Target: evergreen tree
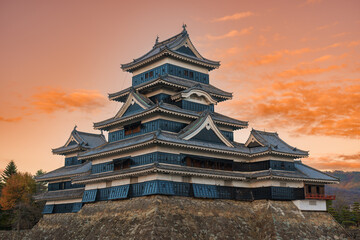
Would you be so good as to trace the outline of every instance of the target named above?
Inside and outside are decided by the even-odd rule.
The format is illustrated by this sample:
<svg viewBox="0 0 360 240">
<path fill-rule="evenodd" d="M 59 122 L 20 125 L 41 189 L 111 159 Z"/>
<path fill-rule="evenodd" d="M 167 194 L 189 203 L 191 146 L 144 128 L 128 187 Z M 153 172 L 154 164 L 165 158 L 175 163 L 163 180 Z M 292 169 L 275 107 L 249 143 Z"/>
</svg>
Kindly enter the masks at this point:
<svg viewBox="0 0 360 240">
<path fill-rule="evenodd" d="M 37 182 L 36 185 L 36 193 L 42 193 L 47 191 L 47 184 L 44 182 Z M 41 169 L 39 170 L 38 170 L 34 176 L 35 177 L 41 176 L 42 175 L 46 173 L 46 172 Z"/>
<path fill-rule="evenodd" d="M 352 221 L 352 214 L 349 207 L 347 206 L 345 207 L 343 207 L 341 213 L 341 217 L 342 215 L 341 221 L 342 225 L 346 226 L 344 227 L 349 227 L 356 224 L 354 223 L 356 222 Z"/>
<path fill-rule="evenodd" d="M 11 160 L 5 168 L 5 169 L 1 175 L 3 183 L 6 183 L 9 178 L 13 175 L 17 173 L 17 168 L 13 160 Z"/>
<path fill-rule="evenodd" d="M 360 203 L 358 202 L 354 202 L 353 206 L 352 207 L 353 220 L 356 224 L 357 227 L 359 227 L 360 223 Z"/>
</svg>

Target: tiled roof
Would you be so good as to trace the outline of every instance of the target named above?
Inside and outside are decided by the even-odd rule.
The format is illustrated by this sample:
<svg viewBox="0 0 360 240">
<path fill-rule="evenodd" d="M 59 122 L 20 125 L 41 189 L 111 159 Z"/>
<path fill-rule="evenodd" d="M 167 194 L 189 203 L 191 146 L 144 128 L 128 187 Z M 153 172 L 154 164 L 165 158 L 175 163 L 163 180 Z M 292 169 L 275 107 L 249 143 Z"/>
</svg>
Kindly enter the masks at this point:
<svg viewBox="0 0 360 240">
<path fill-rule="evenodd" d="M 210 60 L 203 57 L 197 52 L 199 56 L 192 56 L 176 50 L 183 45 L 187 41 L 193 46 L 186 30 L 185 30 L 180 33 L 164 41 L 155 44 L 153 48 L 149 52 L 142 56 L 136 59 L 129 63 L 123 64 L 121 65 L 121 69 L 132 72 L 135 69 L 159 57 L 166 55 L 179 58 L 180 59 L 189 61 L 193 63 L 203 65 L 208 68 L 211 69 L 217 68 L 220 65 L 219 62 Z"/>
<path fill-rule="evenodd" d="M 230 142 L 235 146 L 233 147 L 229 147 L 222 144 L 215 143 L 202 141 L 198 140 L 185 140 L 181 138 L 175 133 L 160 131 L 156 131 L 141 135 L 106 144 L 83 153 L 79 154 L 79 159 L 86 159 L 109 154 L 113 154 L 117 152 L 121 152 L 130 149 L 142 146 L 142 144 L 149 144 L 160 143 L 172 145 L 177 145 L 183 147 L 195 149 L 205 149 L 209 150 L 213 152 L 227 152 L 231 154 L 242 155 L 247 157 L 251 157 L 255 156 L 259 154 L 278 154 L 288 156 L 298 157 L 302 157 L 307 156 L 295 151 L 287 149 L 277 149 L 276 151 L 270 148 L 271 147 L 262 146 L 250 148 L 244 146 L 244 144 L 234 142 Z"/>
<path fill-rule="evenodd" d="M 147 97 L 142 94 L 141 94 L 132 87 L 131 87 L 130 91 L 137 100 L 148 106 L 154 105 L 154 103 Z"/>
<path fill-rule="evenodd" d="M 188 135 L 197 130 L 197 129 L 206 119 L 210 114 L 210 112 L 208 111 L 204 111 L 204 112 L 200 114 L 200 115 L 196 120 L 189 124 L 178 133 L 178 135 L 181 139 L 184 134 Z"/>
<path fill-rule="evenodd" d="M 106 140 L 103 134 L 97 134 L 82 132 L 78 131 L 75 126 L 75 128 L 71 133 L 69 139 L 65 145 L 61 147 L 53 149 L 52 152 L 55 154 L 61 154 L 71 152 L 73 151 L 84 150 L 96 147 L 105 143 L 106 143 Z M 73 138 L 76 142 L 76 144 L 71 144 L 67 145 L 68 143 L 71 138 Z"/>
<path fill-rule="evenodd" d="M 305 175 L 310 178 L 314 178 L 324 180 L 335 181 L 339 181 L 339 179 L 328 174 L 322 172 L 304 164 L 300 161 L 296 161 L 295 164 L 296 169 Z"/>
<path fill-rule="evenodd" d="M 113 117 L 106 120 L 100 122 L 94 123 L 94 128 L 102 129 L 115 124 L 126 121 L 128 119 L 132 119 L 137 117 L 137 115 L 142 116 L 148 112 L 150 112 L 153 110 L 158 109 L 158 111 L 164 110 L 175 114 L 186 115 L 192 118 L 198 118 L 202 112 L 197 112 L 181 108 L 175 105 L 161 102 L 158 104 L 150 107 L 139 112 L 135 112 L 124 117 L 117 118 Z M 242 121 L 228 117 L 218 113 L 213 112 L 211 115 L 214 121 L 218 123 L 221 123 L 234 126 L 234 127 L 241 128 L 247 127 L 248 123 L 246 121 Z"/>
<path fill-rule="evenodd" d="M 77 183 L 84 181 L 99 181 L 100 179 L 109 178 L 107 179 L 116 178 L 129 177 L 130 175 L 135 176 L 141 174 L 147 174 L 151 172 L 162 172 L 175 174 L 177 173 L 183 175 L 193 175 L 210 176 L 216 178 L 241 179 L 243 180 L 248 179 L 277 178 L 283 179 L 283 178 L 295 180 L 304 180 L 322 182 L 331 183 L 335 183 L 339 180 L 335 178 L 330 178 L 326 179 L 322 177 L 316 176 L 309 176 L 298 170 L 293 171 L 277 170 L 268 170 L 253 172 L 248 172 L 228 171 L 212 169 L 200 168 L 186 166 L 182 166 L 170 164 L 156 163 L 152 163 L 154 164 L 149 164 L 122 170 L 118 171 L 104 172 L 105 173 L 87 175 L 78 177 L 74 179 L 74 182 Z"/>
<path fill-rule="evenodd" d="M 44 174 L 37 177 L 36 178 L 37 181 L 44 181 L 56 179 L 67 178 L 77 175 L 84 174 L 90 171 L 91 169 L 91 162 L 87 162 L 82 164 L 69 166 L 65 166 L 52 171 Z"/>
<path fill-rule="evenodd" d="M 118 150 L 121 151 L 125 148 L 134 146 L 154 139 L 155 135 L 155 132 L 150 132 L 152 133 L 148 133 L 141 135 L 129 138 L 124 139 L 119 141 L 108 143 L 99 147 L 90 150 L 79 154 L 79 158 L 85 158 L 92 155 L 97 154 L 113 152 Z"/>
<path fill-rule="evenodd" d="M 270 148 L 274 151 L 289 152 L 296 154 L 303 155 L 307 156 L 309 152 L 301 150 L 291 146 L 284 141 L 279 137 L 277 133 L 271 132 L 261 131 L 253 129 L 250 134 L 254 136 L 261 144 Z"/>
<path fill-rule="evenodd" d="M 84 190 L 84 188 L 76 188 L 74 189 L 70 189 L 55 191 L 51 191 L 42 193 L 34 196 L 34 199 L 37 201 L 47 200 L 48 201 L 54 200 L 71 199 L 82 198 Z"/>
<path fill-rule="evenodd" d="M 161 83 L 170 85 L 174 85 L 180 87 L 186 91 L 187 89 L 192 88 L 196 86 L 201 87 L 201 89 L 213 96 L 219 98 L 231 99 L 232 97 L 232 93 L 227 92 L 220 89 L 210 84 L 197 83 L 197 82 L 191 80 L 183 79 L 178 77 L 167 75 L 165 75 L 155 79 L 135 86 L 135 87 L 131 87 L 121 90 L 121 91 L 109 94 L 109 99 L 112 100 L 121 101 L 125 101 L 125 96 L 130 92 L 131 88 L 133 88 L 136 90 L 141 91 L 141 90 L 151 86 L 158 83 L 159 84 Z"/>
</svg>

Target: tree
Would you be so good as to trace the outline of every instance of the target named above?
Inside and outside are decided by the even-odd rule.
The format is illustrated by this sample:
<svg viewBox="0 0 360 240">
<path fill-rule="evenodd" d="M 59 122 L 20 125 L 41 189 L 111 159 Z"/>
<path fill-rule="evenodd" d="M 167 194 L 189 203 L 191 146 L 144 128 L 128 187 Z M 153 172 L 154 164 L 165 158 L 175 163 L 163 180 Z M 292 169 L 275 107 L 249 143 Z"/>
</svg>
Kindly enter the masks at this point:
<svg viewBox="0 0 360 240">
<path fill-rule="evenodd" d="M 19 202 L 26 203 L 30 203 L 32 200 L 32 196 L 36 191 L 36 184 L 32 176 L 28 173 L 19 173 L 13 175 L 7 179 L 7 182 L 2 190 L 2 194 L 0 198 L 0 205 L 3 210 L 8 210 L 14 208 Z"/>
<path fill-rule="evenodd" d="M 17 168 L 13 160 L 11 160 L 5 168 L 5 169 L 1 175 L 1 176 L 3 183 L 6 183 L 9 178 L 13 175 L 17 173 Z"/>
<path fill-rule="evenodd" d="M 8 178 L 5 185 L 2 190 L 2 193 L 0 197 L 0 201 L 1 209 L 3 210 L 12 212 L 12 222 L 18 230 L 21 228 L 27 228 L 31 227 L 36 219 L 34 219 L 34 214 L 37 210 L 36 206 L 33 201 L 32 197 L 36 190 L 36 185 L 35 181 L 32 176 L 28 173 L 18 173 L 14 174 Z"/>
<path fill-rule="evenodd" d="M 37 182 L 36 185 L 36 192 L 37 194 L 42 193 L 47 191 L 47 184 L 44 182 Z M 38 170 L 34 176 L 35 177 L 37 177 L 46 173 L 46 172 L 41 169 L 39 170 Z"/>
<path fill-rule="evenodd" d="M 352 208 L 353 220 L 356 224 L 357 227 L 359 227 L 360 221 L 360 203 L 358 202 L 354 202 Z"/>
</svg>

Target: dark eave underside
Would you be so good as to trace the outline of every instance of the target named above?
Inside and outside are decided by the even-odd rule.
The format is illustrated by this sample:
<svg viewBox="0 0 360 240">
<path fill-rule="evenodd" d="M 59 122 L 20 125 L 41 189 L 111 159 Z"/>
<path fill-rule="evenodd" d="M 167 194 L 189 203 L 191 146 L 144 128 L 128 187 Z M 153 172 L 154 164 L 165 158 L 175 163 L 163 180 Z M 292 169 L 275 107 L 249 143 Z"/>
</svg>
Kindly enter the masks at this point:
<svg viewBox="0 0 360 240">
<path fill-rule="evenodd" d="M 126 178 L 132 176 L 138 176 L 147 175 L 153 173 L 161 173 L 181 175 L 208 177 L 222 179 L 230 179 L 243 181 L 247 179 L 251 179 L 254 181 L 264 179 L 283 179 L 295 181 L 321 182 L 324 183 L 337 183 L 339 179 L 333 178 L 328 178 L 318 170 L 319 176 L 315 177 L 304 173 L 296 169 L 295 171 L 269 170 L 258 171 L 253 173 L 245 172 L 229 171 L 197 168 L 184 166 L 173 165 L 169 164 L 155 163 L 117 171 L 107 172 L 99 174 L 94 174 L 83 176 L 73 179 L 74 183 L 85 183 L 102 181 L 106 180 Z M 305 167 L 309 166 L 303 165 Z"/>
<path fill-rule="evenodd" d="M 169 57 L 186 62 L 193 64 L 195 64 L 208 69 L 208 70 L 212 70 L 217 68 L 221 65 L 220 64 L 219 62 L 213 61 L 206 59 L 201 59 L 185 54 L 178 52 L 173 51 L 167 48 L 163 48 L 153 54 L 149 54 L 145 57 L 133 62 L 125 64 L 122 64 L 121 67 L 124 71 L 132 72 L 153 62 L 160 59 L 165 57 Z"/>
<path fill-rule="evenodd" d="M 179 88 L 182 90 L 188 89 L 196 85 L 200 85 L 202 89 L 211 95 L 218 98 L 228 99 L 232 99 L 232 93 L 227 92 L 220 89 L 210 84 L 206 84 L 200 83 L 190 80 L 182 79 L 182 78 L 166 75 L 158 78 L 138 85 L 133 87 L 136 90 L 140 91 L 153 86 L 157 84 L 171 86 Z M 131 90 L 131 87 L 125 89 L 118 92 L 109 94 L 108 96 L 110 100 L 119 101 L 119 99 L 127 96 Z"/>
<path fill-rule="evenodd" d="M 160 103 L 151 107 L 140 112 L 134 113 L 125 117 L 117 118 L 111 118 L 100 122 L 94 123 L 94 129 L 100 129 L 107 130 L 111 127 L 124 122 L 139 118 L 152 113 L 157 112 L 161 112 L 189 118 L 196 119 L 200 116 L 201 112 L 197 112 L 180 108 L 174 105 L 165 103 Z M 248 126 L 248 122 L 235 119 L 226 116 L 218 113 L 211 113 L 214 121 L 218 124 L 222 124 L 230 126 L 236 129 L 246 128 Z"/>
</svg>

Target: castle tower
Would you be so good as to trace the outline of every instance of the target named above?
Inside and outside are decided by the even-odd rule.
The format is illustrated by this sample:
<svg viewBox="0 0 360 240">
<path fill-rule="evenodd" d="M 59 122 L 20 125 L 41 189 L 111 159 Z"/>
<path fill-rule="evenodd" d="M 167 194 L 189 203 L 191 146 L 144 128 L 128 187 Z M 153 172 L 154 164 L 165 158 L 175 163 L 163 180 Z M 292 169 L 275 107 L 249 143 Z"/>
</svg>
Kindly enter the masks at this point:
<svg viewBox="0 0 360 240">
<path fill-rule="evenodd" d="M 184 196 L 191 198 L 230 199 L 241 201 L 251 201 L 261 199 L 293 201 L 300 210 L 326 210 L 325 200 L 335 198 L 324 194 L 324 184 L 338 183 L 338 179 L 303 164 L 299 159 L 308 156 L 308 152 L 291 146 L 282 140 L 277 133 L 253 130 L 245 143 L 234 142 L 233 132 L 248 127 L 248 122 L 223 115 L 215 111 L 215 105 L 223 101 L 231 100 L 232 94 L 211 85 L 209 77 L 210 71 L 218 68 L 220 63 L 203 57 L 194 46 L 184 25 L 182 32 L 164 41 L 156 41 L 152 49 L 143 56 L 121 66 L 123 70 L 132 73 L 132 86 L 109 95 L 110 100 L 124 103 L 116 115 L 103 121 L 94 123 L 94 129 L 108 131 L 108 142 L 103 136 L 78 132 L 75 128 L 69 139 L 63 147 L 52 150 L 56 154 L 66 155 L 65 166 L 37 178 L 37 181 L 49 181 L 49 191 L 37 197 L 37 200 L 48 200 L 43 213 L 77 212 L 83 204 L 101 201 L 118 200 L 150 195 Z"/>
</svg>

